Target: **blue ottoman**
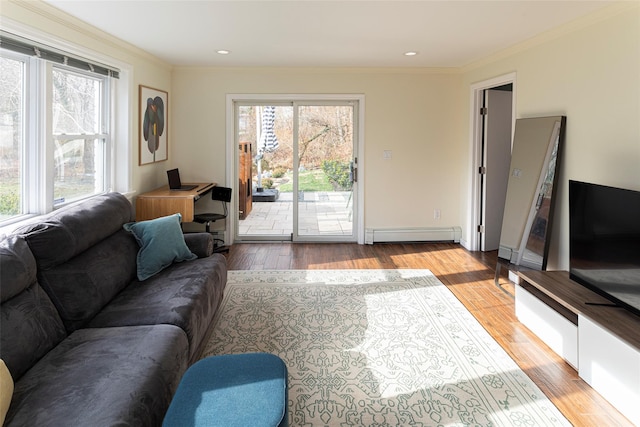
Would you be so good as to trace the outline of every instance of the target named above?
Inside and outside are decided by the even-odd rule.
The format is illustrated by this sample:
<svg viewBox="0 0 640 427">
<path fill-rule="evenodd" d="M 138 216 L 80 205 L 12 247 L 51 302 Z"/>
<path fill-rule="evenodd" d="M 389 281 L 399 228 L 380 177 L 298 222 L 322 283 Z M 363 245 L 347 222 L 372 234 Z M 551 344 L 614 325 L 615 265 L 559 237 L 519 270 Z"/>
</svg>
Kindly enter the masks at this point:
<svg viewBox="0 0 640 427">
<path fill-rule="evenodd" d="M 248 353 L 246 354 L 233 354 L 209 357 L 196 362 L 185 373 L 172 400 L 163 422 L 163 427 L 209 427 L 218 426 L 231 427 L 235 426 L 270 427 L 288 426 L 288 417 L 287 368 L 283 361 L 275 355 L 264 353 Z"/>
</svg>

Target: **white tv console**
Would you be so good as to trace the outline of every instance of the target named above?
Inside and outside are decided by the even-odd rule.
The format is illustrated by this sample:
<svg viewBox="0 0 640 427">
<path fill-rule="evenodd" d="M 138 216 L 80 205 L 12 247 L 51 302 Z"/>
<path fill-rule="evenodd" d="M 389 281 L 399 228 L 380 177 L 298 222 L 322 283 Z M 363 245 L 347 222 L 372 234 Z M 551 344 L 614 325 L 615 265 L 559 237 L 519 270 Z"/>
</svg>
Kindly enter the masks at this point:
<svg viewBox="0 0 640 427">
<path fill-rule="evenodd" d="M 515 288 L 515 310 L 518 319 L 578 371 L 579 376 L 597 391 L 633 423 L 640 426 L 640 317 L 618 307 L 612 307 L 610 301 L 570 279 L 567 271 L 522 271 L 517 273 L 521 281 Z"/>
</svg>

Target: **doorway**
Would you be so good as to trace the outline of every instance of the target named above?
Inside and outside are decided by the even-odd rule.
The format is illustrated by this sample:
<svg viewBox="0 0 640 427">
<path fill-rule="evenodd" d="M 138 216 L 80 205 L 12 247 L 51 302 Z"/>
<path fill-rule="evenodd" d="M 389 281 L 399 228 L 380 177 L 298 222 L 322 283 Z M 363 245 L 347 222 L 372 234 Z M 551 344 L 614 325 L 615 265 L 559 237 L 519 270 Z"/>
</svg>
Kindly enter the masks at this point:
<svg viewBox="0 0 640 427">
<path fill-rule="evenodd" d="M 360 103 L 358 99 L 271 99 L 234 99 L 233 104 L 233 131 L 236 178 L 231 182 L 238 182 L 237 213 L 234 226 L 234 241 L 358 242 L 360 195 L 358 189 L 358 163 Z"/>
<path fill-rule="evenodd" d="M 471 232 L 470 233 L 470 250 L 490 251 L 497 250 L 499 245 L 510 165 L 511 149 L 515 119 L 515 74 L 511 74 L 477 84 L 472 87 L 472 102 L 474 161 Z"/>
</svg>

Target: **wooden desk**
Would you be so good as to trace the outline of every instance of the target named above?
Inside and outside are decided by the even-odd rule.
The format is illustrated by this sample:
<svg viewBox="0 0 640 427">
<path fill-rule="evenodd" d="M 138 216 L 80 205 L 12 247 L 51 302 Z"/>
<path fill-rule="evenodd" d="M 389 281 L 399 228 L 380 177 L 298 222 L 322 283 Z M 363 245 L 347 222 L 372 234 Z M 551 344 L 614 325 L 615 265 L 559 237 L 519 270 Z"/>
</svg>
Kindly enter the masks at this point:
<svg viewBox="0 0 640 427">
<path fill-rule="evenodd" d="M 167 185 L 146 193 L 140 194 L 136 200 L 136 221 L 140 221 L 152 219 L 177 213 L 181 213 L 183 222 L 192 222 L 194 217 L 194 203 L 202 196 L 209 193 L 216 183 L 197 183 L 198 187 L 190 191 L 170 190 Z"/>
</svg>

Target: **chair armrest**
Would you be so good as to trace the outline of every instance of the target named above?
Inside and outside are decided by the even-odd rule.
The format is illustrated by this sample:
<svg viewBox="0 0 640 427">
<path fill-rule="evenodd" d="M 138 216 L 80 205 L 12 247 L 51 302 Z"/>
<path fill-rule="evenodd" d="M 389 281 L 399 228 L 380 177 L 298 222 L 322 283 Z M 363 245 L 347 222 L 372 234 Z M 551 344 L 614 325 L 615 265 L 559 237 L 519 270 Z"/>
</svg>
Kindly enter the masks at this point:
<svg viewBox="0 0 640 427">
<path fill-rule="evenodd" d="M 184 233 L 185 242 L 192 253 L 198 256 L 198 258 L 204 258 L 212 255 L 214 247 L 214 240 L 213 236 L 209 233 L 201 232 L 196 233 Z"/>
</svg>

